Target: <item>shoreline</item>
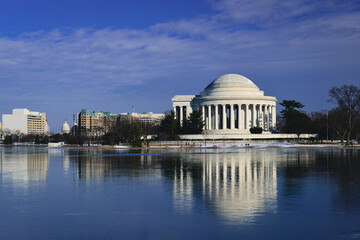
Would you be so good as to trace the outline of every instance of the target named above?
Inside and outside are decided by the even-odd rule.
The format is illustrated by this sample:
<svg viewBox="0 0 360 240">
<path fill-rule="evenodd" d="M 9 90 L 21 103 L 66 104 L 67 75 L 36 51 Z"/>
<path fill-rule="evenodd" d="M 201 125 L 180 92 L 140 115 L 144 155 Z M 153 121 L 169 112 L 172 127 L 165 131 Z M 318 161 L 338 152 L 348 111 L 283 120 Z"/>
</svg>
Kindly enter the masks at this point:
<svg viewBox="0 0 360 240">
<path fill-rule="evenodd" d="M 307 143 L 284 143 L 280 142 L 276 143 L 249 143 L 211 143 L 203 144 L 205 143 L 189 144 L 188 145 L 182 144 L 154 144 L 147 147 L 133 147 L 125 145 L 120 147 L 107 145 L 103 146 L 83 146 L 69 145 L 65 145 L 58 147 L 53 147 L 43 144 L 12 144 L 10 145 L 0 144 L 0 147 L 40 147 L 50 149 L 102 149 L 125 150 L 150 149 L 226 149 L 233 148 L 231 149 L 242 148 L 315 148 L 319 149 L 328 148 L 351 149 L 360 149 L 360 144 L 355 145 L 351 146 L 342 145 L 337 143 L 315 143 L 311 144 Z"/>
</svg>

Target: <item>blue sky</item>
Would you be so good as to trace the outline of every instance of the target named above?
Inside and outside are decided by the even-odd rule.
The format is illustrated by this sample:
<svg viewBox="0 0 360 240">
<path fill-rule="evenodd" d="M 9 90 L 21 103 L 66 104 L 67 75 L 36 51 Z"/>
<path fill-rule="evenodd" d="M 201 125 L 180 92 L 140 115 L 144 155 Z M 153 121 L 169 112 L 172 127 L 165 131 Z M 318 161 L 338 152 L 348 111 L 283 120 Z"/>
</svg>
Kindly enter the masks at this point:
<svg viewBox="0 0 360 240">
<path fill-rule="evenodd" d="M 134 105 L 137 112 L 149 111 L 162 112 L 171 108 L 171 98 L 177 94 L 197 94 L 214 79 L 226 73 L 237 73 L 248 77 L 268 95 L 277 97 L 279 101 L 286 99 L 294 99 L 305 104 L 305 110 L 312 111 L 333 108 L 328 101 L 328 90 L 333 86 L 352 84 L 359 86 L 360 66 L 360 1 L 326 0 L 317 1 L 299 0 L 286 1 L 268 0 L 196 0 L 136 0 L 132 1 L 48 0 L 14 0 L 0 2 L 0 79 L 1 86 L 0 103 L 0 114 L 10 113 L 13 108 L 25 107 L 35 111 L 47 112 L 50 130 L 58 132 L 65 117 L 72 123 L 72 115 L 83 109 L 110 111 L 114 113 L 129 112 Z"/>
</svg>

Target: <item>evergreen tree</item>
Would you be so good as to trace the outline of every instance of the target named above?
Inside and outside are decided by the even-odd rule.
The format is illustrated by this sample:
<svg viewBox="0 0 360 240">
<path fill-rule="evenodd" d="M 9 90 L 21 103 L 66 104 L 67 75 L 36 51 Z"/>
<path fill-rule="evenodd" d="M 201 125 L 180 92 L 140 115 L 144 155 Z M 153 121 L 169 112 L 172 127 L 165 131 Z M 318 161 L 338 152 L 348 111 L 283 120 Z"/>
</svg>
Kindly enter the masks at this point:
<svg viewBox="0 0 360 240">
<path fill-rule="evenodd" d="M 40 144 L 40 139 L 39 135 L 36 135 L 35 142 L 35 144 Z"/>
<path fill-rule="evenodd" d="M 163 120 L 161 122 L 160 129 L 159 129 L 160 131 L 165 133 L 169 135 L 170 137 L 174 136 L 177 132 L 178 127 L 178 123 L 176 119 L 175 118 L 174 113 L 172 110 L 169 115 L 168 113 Z"/>
<path fill-rule="evenodd" d="M 280 111 L 282 118 L 288 119 L 287 118 L 291 116 L 289 115 L 300 112 L 296 109 L 300 109 L 304 107 L 304 105 L 299 102 L 298 102 L 294 100 L 283 100 L 282 103 L 279 104 L 284 107 L 284 109 Z"/>
<path fill-rule="evenodd" d="M 136 147 L 140 147 L 142 146 L 141 137 L 141 129 L 138 123 L 137 123 L 130 125 L 129 134 L 129 141 L 131 145 L 131 146 Z"/>
<path fill-rule="evenodd" d="M 12 144 L 12 139 L 11 135 L 6 135 L 4 139 L 4 144 Z"/>
<path fill-rule="evenodd" d="M 283 132 L 288 133 L 296 133 L 299 137 L 301 133 L 312 133 L 313 131 L 313 125 L 312 121 L 308 115 L 297 110 L 304 107 L 304 105 L 294 100 L 284 100 L 279 104 L 284 107 L 284 109 L 280 111 L 281 115 L 281 118 L 285 119 L 285 125 L 283 128 Z"/>
<path fill-rule="evenodd" d="M 260 127 L 251 127 L 250 129 L 250 133 L 253 134 L 261 134 L 263 131 L 264 130 Z"/>
<path fill-rule="evenodd" d="M 41 143 L 44 144 L 48 144 L 49 142 L 49 138 L 46 134 L 42 139 Z"/>
<path fill-rule="evenodd" d="M 295 111 L 290 114 L 289 115 L 286 121 L 286 129 L 288 133 L 296 133 L 298 136 L 299 137 L 301 133 L 312 133 L 313 131 L 313 123 L 310 117 L 306 114 L 298 111 Z"/>
<path fill-rule="evenodd" d="M 183 126 L 180 130 L 181 133 L 186 134 L 200 134 L 203 132 L 204 122 L 202 119 L 202 113 L 198 110 L 194 110 L 190 115 L 189 117 L 190 118 L 183 121 Z"/>
</svg>

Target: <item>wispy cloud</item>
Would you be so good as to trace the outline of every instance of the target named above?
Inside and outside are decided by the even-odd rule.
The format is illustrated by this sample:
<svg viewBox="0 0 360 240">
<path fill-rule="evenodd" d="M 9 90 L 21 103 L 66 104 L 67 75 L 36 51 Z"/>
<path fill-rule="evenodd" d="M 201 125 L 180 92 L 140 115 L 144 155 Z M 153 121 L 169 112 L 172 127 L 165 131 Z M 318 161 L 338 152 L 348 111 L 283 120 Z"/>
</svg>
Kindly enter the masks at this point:
<svg viewBox="0 0 360 240">
<path fill-rule="evenodd" d="M 315 19 L 323 16 L 336 15 L 343 13 L 347 13 L 360 10 L 360 3 L 356 1 L 328 0 L 294 0 L 290 1 L 274 0 L 211 0 L 212 3 L 215 9 L 219 11 L 218 17 L 222 19 L 226 19 L 240 23 L 252 24 L 258 27 L 275 27 L 281 25 L 287 25 L 297 21 L 300 22 L 305 19 Z"/>
</svg>

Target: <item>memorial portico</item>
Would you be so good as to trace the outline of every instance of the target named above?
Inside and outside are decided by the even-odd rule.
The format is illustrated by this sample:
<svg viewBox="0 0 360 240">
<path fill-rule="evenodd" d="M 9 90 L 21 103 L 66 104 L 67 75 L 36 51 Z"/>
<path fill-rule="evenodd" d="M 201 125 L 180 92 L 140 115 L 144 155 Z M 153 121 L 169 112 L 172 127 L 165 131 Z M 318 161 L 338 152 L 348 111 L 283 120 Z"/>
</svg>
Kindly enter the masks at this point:
<svg viewBox="0 0 360 240">
<path fill-rule="evenodd" d="M 216 79 L 208 85 L 200 95 L 177 95 L 172 99 L 176 120 L 177 118 L 181 125 L 184 119 L 188 118 L 193 109 L 200 110 L 205 124 L 204 129 L 206 131 L 211 130 L 214 134 L 219 133 L 249 133 L 250 127 L 261 127 L 265 131 L 269 131 L 276 126 L 276 97 L 264 96 L 264 92 L 259 89 L 252 81 L 243 76 L 236 74 L 226 74 Z"/>
</svg>

